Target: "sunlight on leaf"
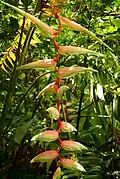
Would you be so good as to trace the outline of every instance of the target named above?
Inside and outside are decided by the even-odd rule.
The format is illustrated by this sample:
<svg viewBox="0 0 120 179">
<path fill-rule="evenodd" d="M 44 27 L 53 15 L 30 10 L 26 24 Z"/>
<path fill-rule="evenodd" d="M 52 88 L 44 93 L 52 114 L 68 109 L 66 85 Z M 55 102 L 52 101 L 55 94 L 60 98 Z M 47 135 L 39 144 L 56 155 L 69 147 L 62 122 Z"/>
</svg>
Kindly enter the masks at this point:
<svg viewBox="0 0 120 179">
<path fill-rule="evenodd" d="M 98 84 L 97 85 L 97 95 L 99 99 L 105 101 L 103 90 L 102 85 Z"/>
</svg>

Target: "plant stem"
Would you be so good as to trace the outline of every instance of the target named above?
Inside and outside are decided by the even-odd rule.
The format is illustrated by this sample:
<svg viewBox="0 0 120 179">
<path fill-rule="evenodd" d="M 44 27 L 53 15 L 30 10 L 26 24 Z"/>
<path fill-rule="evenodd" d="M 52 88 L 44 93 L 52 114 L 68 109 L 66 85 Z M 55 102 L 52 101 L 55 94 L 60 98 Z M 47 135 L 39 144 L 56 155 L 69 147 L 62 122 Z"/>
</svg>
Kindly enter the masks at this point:
<svg viewBox="0 0 120 179">
<path fill-rule="evenodd" d="M 82 108 L 81 110 L 82 106 L 82 102 L 84 97 L 84 93 L 85 85 L 84 85 L 81 90 L 80 100 L 79 101 L 79 105 L 77 117 L 76 130 L 77 128 L 76 135 L 77 136 L 79 131 L 79 127 L 81 116 Z"/>
</svg>

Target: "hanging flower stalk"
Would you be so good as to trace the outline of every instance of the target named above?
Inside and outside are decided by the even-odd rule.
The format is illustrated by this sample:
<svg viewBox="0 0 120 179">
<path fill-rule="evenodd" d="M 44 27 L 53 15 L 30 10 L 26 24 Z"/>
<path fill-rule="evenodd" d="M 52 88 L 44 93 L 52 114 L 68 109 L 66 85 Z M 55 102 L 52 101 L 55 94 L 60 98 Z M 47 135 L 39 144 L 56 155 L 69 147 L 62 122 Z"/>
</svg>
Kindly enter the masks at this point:
<svg viewBox="0 0 120 179">
<path fill-rule="evenodd" d="M 56 93 L 57 97 L 57 108 L 53 107 L 50 107 L 47 111 L 52 115 L 53 119 L 57 120 L 58 128 L 53 130 L 44 131 L 38 134 L 31 139 L 32 141 L 41 140 L 39 141 L 51 142 L 57 140 L 58 140 L 59 144 L 58 148 L 56 150 L 52 150 L 46 151 L 38 155 L 31 160 L 31 163 L 38 162 L 46 162 L 50 163 L 53 160 L 57 158 L 60 160 L 61 166 L 62 166 L 71 170 L 83 172 L 85 172 L 85 170 L 82 165 L 75 161 L 71 159 L 63 158 L 61 158 L 60 153 L 61 149 L 63 149 L 69 151 L 77 151 L 86 150 L 87 148 L 83 145 L 78 142 L 70 140 L 62 140 L 60 136 L 61 131 L 62 132 L 74 132 L 76 131 L 75 127 L 70 124 L 70 123 L 63 121 L 60 120 L 60 114 L 61 98 L 63 91 L 67 90 L 69 88 L 66 86 L 60 86 L 61 79 L 68 78 L 79 73 L 83 73 L 87 71 L 93 72 L 97 71 L 90 68 L 88 68 L 75 66 L 67 67 L 60 69 L 59 69 L 57 65 L 60 59 L 61 53 L 62 55 L 83 54 L 90 54 L 94 55 L 101 56 L 101 54 L 84 48 L 79 47 L 65 46 L 59 46 L 56 40 L 57 38 L 60 34 L 63 27 L 63 24 L 74 30 L 80 31 L 95 38 L 96 39 L 111 50 L 106 44 L 99 39 L 91 32 L 85 28 L 80 25 L 61 16 L 59 14 L 62 10 L 59 6 L 60 4 L 64 4 L 66 0 L 49 0 L 49 8 L 44 8 L 43 10 L 46 14 L 54 16 L 58 21 L 59 25 L 58 26 L 58 30 L 56 31 L 49 26 L 48 25 L 37 18 L 26 12 L 14 6 L 4 2 L 0 2 L 12 8 L 23 16 L 31 20 L 32 23 L 38 27 L 45 36 L 50 38 L 53 40 L 54 46 L 57 52 L 56 58 L 52 59 L 47 59 L 41 60 L 27 64 L 24 65 L 17 68 L 19 70 L 24 69 L 37 68 L 50 69 L 51 67 L 55 67 L 55 72 L 57 73 L 57 77 L 54 82 L 52 82 L 45 87 L 38 95 L 38 97 L 43 94 L 46 93 Z M 61 170 L 60 165 L 55 172 L 53 178 L 54 179 L 60 179 L 61 175 Z"/>
<path fill-rule="evenodd" d="M 60 137 L 60 132 L 69 132 L 76 131 L 76 130 L 71 124 L 60 120 L 60 111 L 61 101 L 60 101 L 62 93 L 67 87 L 68 90 L 68 87 L 66 86 L 61 86 L 60 88 L 60 80 L 63 78 L 69 77 L 69 76 L 77 74 L 79 72 L 85 72 L 86 68 L 78 67 L 67 67 L 61 70 L 59 69 L 57 65 L 59 61 L 60 57 L 60 54 L 62 54 L 62 49 L 67 53 L 71 52 L 72 48 L 71 46 L 70 50 L 68 46 L 68 48 L 59 46 L 56 40 L 57 36 L 60 35 L 62 29 L 62 25 L 60 19 L 60 18 L 57 12 L 52 11 L 53 14 L 58 21 L 59 23 L 58 31 L 57 31 L 52 35 L 54 36 L 53 39 L 54 46 L 57 51 L 57 55 L 56 56 L 52 62 L 55 66 L 55 70 L 57 74 L 57 78 L 56 79 L 54 83 L 53 81 L 53 87 L 56 91 L 57 97 L 57 109 L 53 107 L 50 107 L 47 111 L 51 114 L 53 115 L 52 118 L 57 119 L 58 127 L 57 131 L 45 131 L 33 137 L 32 140 L 49 141 L 49 142 L 52 141 L 58 140 L 59 142 L 59 146 L 57 150 L 56 151 L 54 150 L 47 151 L 40 154 L 31 160 L 31 163 L 36 162 L 44 162 L 46 159 L 46 162 L 51 161 L 56 158 L 57 158 L 57 156 L 60 161 L 62 166 L 66 168 L 78 171 L 85 172 L 85 170 L 80 164 L 73 160 L 69 159 L 61 158 L 60 156 L 60 152 L 62 148 L 69 151 L 75 151 L 84 149 L 86 150 L 87 148 L 81 144 L 77 142 L 69 140 L 65 141 L 63 141 Z M 61 175 L 61 171 L 60 167 L 58 167 L 55 172 L 53 178 L 54 179 L 60 179 Z M 95 53 L 91 51 L 83 48 L 79 48 L 78 46 L 79 50 L 77 53 L 81 53 L 83 54 L 88 52 L 89 53 Z M 26 68 L 28 66 L 23 66 L 23 68 Z M 49 89 L 50 91 L 50 88 L 46 88 Z M 40 91 L 39 96 L 41 93 Z M 46 90 L 41 90 L 44 91 Z"/>
</svg>

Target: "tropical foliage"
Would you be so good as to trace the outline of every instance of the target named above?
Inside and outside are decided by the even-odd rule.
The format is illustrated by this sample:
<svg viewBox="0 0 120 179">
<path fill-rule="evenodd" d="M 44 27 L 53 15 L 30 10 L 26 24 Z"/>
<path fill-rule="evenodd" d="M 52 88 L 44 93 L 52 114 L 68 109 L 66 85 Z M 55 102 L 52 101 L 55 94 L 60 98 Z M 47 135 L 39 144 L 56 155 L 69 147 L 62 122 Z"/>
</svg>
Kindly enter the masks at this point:
<svg viewBox="0 0 120 179">
<path fill-rule="evenodd" d="M 119 0 L 104 1 L 86 0 L 67 1 L 63 0 L 22 0 L 20 1 L 10 0 L 0 2 L 1 11 L 0 34 L 1 38 L 0 43 L 0 81 L 1 85 L 0 102 L 0 158 L 0 177 L 3 178 L 43 178 L 63 179 L 67 178 L 100 179 L 120 178 L 120 127 L 119 106 L 120 102 L 119 75 L 119 44 L 120 18 Z"/>
</svg>

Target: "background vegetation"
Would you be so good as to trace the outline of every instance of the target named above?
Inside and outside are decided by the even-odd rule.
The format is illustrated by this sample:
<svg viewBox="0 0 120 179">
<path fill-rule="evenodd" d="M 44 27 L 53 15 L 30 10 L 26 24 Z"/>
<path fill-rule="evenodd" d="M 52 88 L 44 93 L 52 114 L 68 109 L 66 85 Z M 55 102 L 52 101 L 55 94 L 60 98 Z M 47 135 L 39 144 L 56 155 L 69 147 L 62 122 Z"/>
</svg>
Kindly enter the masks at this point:
<svg viewBox="0 0 120 179">
<path fill-rule="evenodd" d="M 62 56 L 59 66 L 69 66 L 76 64 L 80 66 L 91 67 L 97 70 L 99 73 L 78 75 L 67 80 L 64 83 L 71 88 L 63 96 L 61 117 L 71 123 L 76 127 L 78 132 L 71 137 L 84 144 L 88 149 L 88 151 L 78 155 L 78 160 L 83 165 L 87 172 L 81 177 L 84 179 L 115 179 L 120 177 L 120 115 L 120 90 L 119 57 L 120 51 L 119 47 L 120 37 L 120 0 L 68 0 L 61 15 L 81 24 L 96 34 L 101 39 L 113 49 L 113 53 L 108 49 L 90 37 L 79 32 L 63 29 L 62 33 L 57 40 L 60 45 L 65 45 L 82 46 L 104 54 L 104 58 L 92 56 L 93 55 Z M 25 179 L 29 178 L 40 179 L 50 178 L 56 167 L 54 163 L 51 166 L 50 171 L 46 171 L 46 165 L 30 164 L 30 160 L 38 153 L 44 151 L 47 146 L 43 143 L 32 144 L 31 139 L 34 135 L 46 129 L 51 129 L 54 124 L 50 118 L 46 111 L 47 108 L 56 104 L 56 98 L 54 94 L 43 96 L 40 99 L 36 98 L 39 92 L 48 84 L 54 80 L 55 76 L 54 71 L 51 76 L 48 70 L 32 70 L 16 71 L 16 66 L 45 58 L 54 58 L 55 53 L 54 46 L 51 40 L 45 37 L 27 20 L 8 7 L 0 4 L 0 18 L 1 16 L 0 26 L 0 107 L 0 178 Z M 28 12 L 37 16 L 45 22 L 55 28 L 57 27 L 56 21 L 53 17 L 49 17 L 42 13 L 42 8 L 45 7 L 46 0 L 23 0 L 19 1 L 13 0 L 6 0 L 5 2 L 18 6 Z M 62 174 L 62 178 L 76 178 L 71 171 L 63 170 Z M 55 144 L 51 144 L 47 148 L 56 148 Z"/>
</svg>

